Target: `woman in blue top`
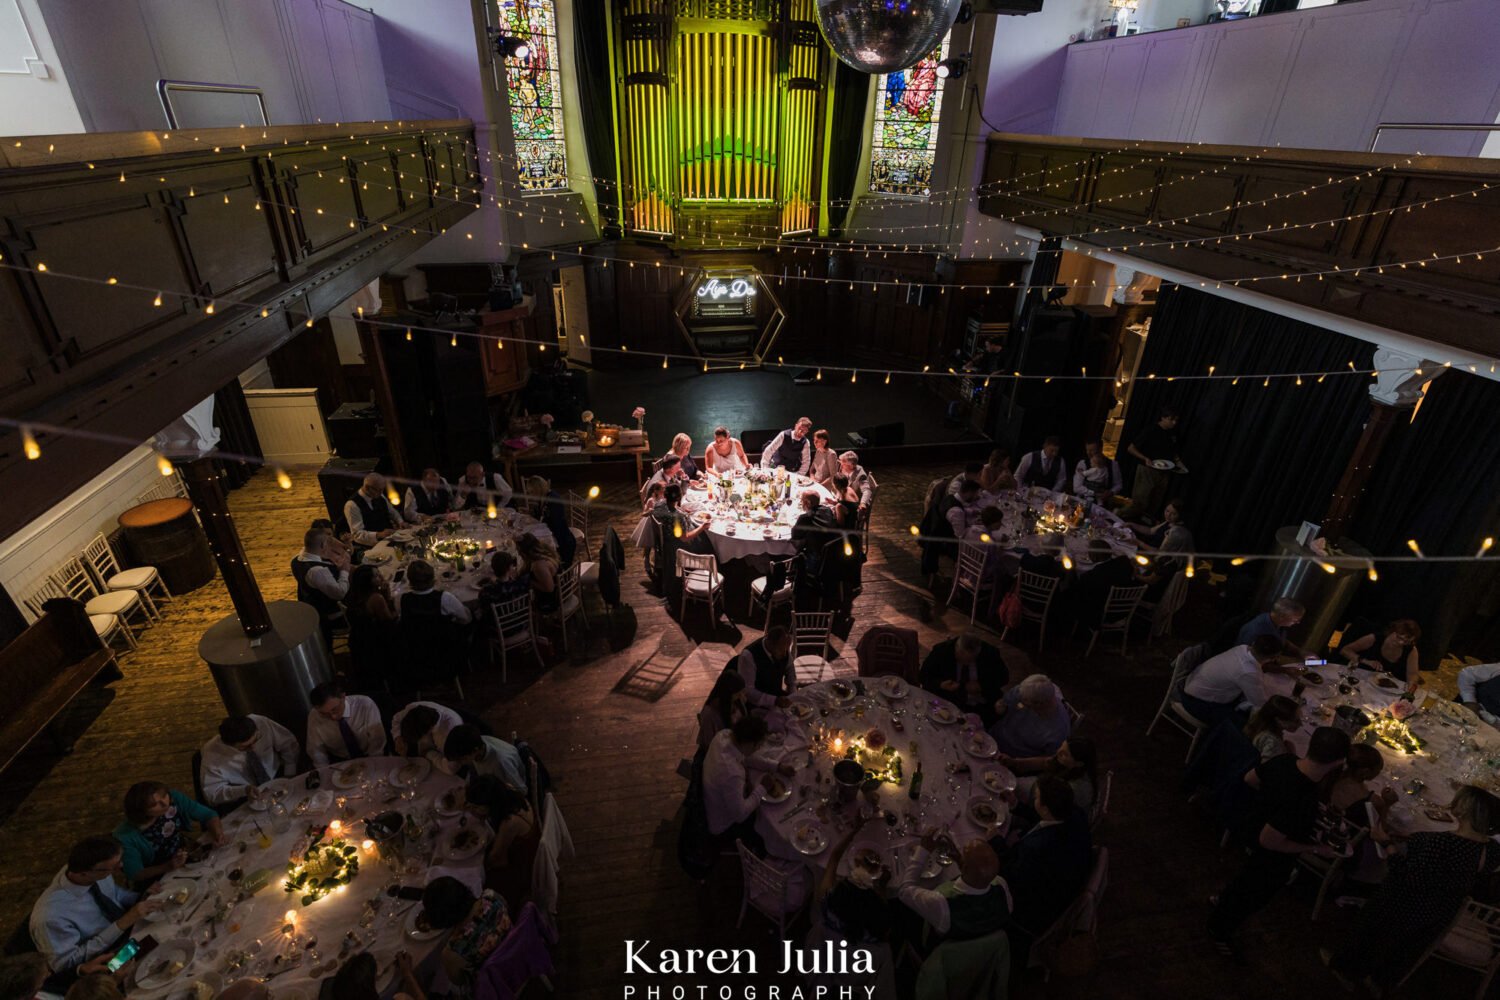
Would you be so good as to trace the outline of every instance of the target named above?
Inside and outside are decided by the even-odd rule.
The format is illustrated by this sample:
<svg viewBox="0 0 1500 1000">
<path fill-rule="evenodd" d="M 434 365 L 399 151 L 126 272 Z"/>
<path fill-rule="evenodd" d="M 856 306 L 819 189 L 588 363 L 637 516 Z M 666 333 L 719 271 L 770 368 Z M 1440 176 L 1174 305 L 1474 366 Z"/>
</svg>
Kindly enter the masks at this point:
<svg viewBox="0 0 1500 1000">
<path fill-rule="evenodd" d="M 226 841 L 221 822 L 215 811 L 158 781 L 144 781 L 131 786 L 124 798 L 125 821 L 112 834 L 122 847 L 122 867 L 125 877 L 132 886 L 143 886 L 182 866 L 187 860 L 187 832 L 196 823 L 206 832 L 208 841 L 217 847 Z"/>
</svg>

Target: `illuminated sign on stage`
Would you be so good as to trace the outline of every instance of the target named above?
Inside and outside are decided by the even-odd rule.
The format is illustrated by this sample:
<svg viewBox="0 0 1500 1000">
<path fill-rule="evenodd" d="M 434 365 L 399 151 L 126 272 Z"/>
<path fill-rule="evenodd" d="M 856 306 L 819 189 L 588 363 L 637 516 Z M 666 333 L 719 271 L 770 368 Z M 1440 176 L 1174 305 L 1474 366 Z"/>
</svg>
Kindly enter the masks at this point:
<svg viewBox="0 0 1500 1000">
<path fill-rule="evenodd" d="M 715 319 L 745 317 L 753 315 L 755 306 L 754 299 L 758 291 L 753 276 L 716 276 L 703 278 L 696 287 L 693 312 L 694 317 Z"/>
</svg>

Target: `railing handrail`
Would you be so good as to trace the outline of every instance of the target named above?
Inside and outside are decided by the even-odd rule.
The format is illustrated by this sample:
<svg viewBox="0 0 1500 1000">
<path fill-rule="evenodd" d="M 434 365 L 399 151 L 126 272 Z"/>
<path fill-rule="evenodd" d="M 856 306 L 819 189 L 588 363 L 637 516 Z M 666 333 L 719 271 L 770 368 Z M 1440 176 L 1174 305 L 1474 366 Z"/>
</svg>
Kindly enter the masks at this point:
<svg viewBox="0 0 1500 1000">
<path fill-rule="evenodd" d="M 167 122 L 168 127 L 175 130 L 179 127 L 176 115 L 171 103 L 170 92 L 175 91 L 209 93 L 243 94 L 255 96 L 258 103 L 263 125 L 270 125 L 266 107 L 263 90 L 256 86 L 190 81 L 159 79 L 157 83 L 157 91 Z"/>
<path fill-rule="evenodd" d="M 1382 131 L 1408 130 L 1413 131 L 1500 131 L 1500 123 L 1428 123 L 1406 122 L 1392 122 L 1388 123 L 1379 123 L 1374 130 L 1368 152 L 1375 152 Z"/>
</svg>

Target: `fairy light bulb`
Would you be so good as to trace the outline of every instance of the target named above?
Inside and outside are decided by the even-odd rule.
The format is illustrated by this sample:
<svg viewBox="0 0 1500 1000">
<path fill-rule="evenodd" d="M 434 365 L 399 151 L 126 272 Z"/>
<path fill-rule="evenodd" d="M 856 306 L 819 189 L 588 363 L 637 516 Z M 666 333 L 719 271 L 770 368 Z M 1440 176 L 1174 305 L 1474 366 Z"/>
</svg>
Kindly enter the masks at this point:
<svg viewBox="0 0 1500 1000">
<path fill-rule="evenodd" d="M 1135 558 L 1138 564 L 1142 566 L 1148 566 L 1150 561 L 1148 557 L 1142 554 L 1137 554 Z"/>
<path fill-rule="evenodd" d="M 1185 567 L 1184 572 L 1185 577 L 1190 579 L 1194 577 L 1195 573 L 1195 568 L 1193 560 L 1190 558 Z"/>
<path fill-rule="evenodd" d="M 597 499 L 600 494 L 600 487 L 596 485 L 590 487 L 587 495 L 590 500 Z"/>
<path fill-rule="evenodd" d="M 162 454 L 158 453 L 156 460 L 157 467 L 159 472 L 164 478 L 172 475 L 174 471 L 173 465 L 169 458 Z"/>
<path fill-rule="evenodd" d="M 1475 557 L 1482 557 L 1493 547 L 1494 541 L 1493 536 L 1484 538 L 1478 551 Z"/>
<path fill-rule="evenodd" d="M 669 362 L 668 357 L 664 355 L 662 361 L 661 367 L 664 369 L 668 368 Z"/>
<path fill-rule="evenodd" d="M 450 336 L 450 347 L 457 347 L 457 341 L 456 332 Z"/>
<path fill-rule="evenodd" d="M 163 304 L 163 296 L 161 292 L 158 292 L 155 296 L 153 302 L 153 307 L 161 307 Z"/>
<path fill-rule="evenodd" d="M 41 450 L 39 445 L 30 428 L 22 426 L 21 431 L 21 435 L 24 454 L 28 460 L 36 460 L 40 458 L 41 454 Z"/>
<path fill-rule="evenodd" d="M 1064 552 L 1061 560 L 1064 570 L 1071 571 L 1074 565 L 1073 561 L 1068 553 Z"/>
<path fill-rule="evenodd" d="M 1376 567 L 1372 564 L 1368 569 L 1368 578 L 1370 582 L 1378 582 L 1379 576 Z"/>
<path fill-rule="evenodd" d="M 1246 561 L 1246 557 L 1241 556 L 1230 559 L 1231 566 L 1242 566 Z"/>
<path fill-rule="evenodd" d="M 915 537 L 919 536 L 920 532 L 919 527 L 915 524 L 909 525 L 909 531 L 912 536 Z"/>
<path fill-rule="evenodd" d="M 211 301 L 208 304 L 205 309 L 205 313 L 208 315 L 212 315 L 215 313 L 216 309 L 215 303 Z"/>
<path fill-rule="evenodd" d="M 1407 547 L 1419 558 L 1425 558 L 1424 554 L 1416 540 L 1413 538 L 1407 541 Z"/>
<path fill-rule="evenodd" d="M 284 490 L 290 490 L 292 486 L 292 480 L 285 470 L 278 467 L 275 471 L 275 476 L 278 486 Z"/>
<path fill-rule="evenodd" d="M 1337 573 L 1337 567 L 1331 563 L 1324 561 L 1319 563 L 1321 569 L 1326 573 L 1331 575 Z"/>
<path fill-rule="evenodd" d="M 980 536 L 979 535 L 981 543 L 989 544 L 992 539 L 990 535 L 986 532 L 982 532 Z"/>
<path fill-rule="evenodd" d="M 399 506 L 401 502 L 400 496 L 394 486 L 388 484 L 386 498 L 392 505 Z"/>
<path fill-rule="evenodd" d="M 679 538 L 683 537 L 683 529 L 680 521 L 674 522 L 673 531 L 674 537 Z"/>
<path fill-rule="evenodd" d="M 843 546 L 843 552 L 846 557 L 852 557 L 854 553 L 852 545 L 850 541 L 846 539 Z"/>
</svg>

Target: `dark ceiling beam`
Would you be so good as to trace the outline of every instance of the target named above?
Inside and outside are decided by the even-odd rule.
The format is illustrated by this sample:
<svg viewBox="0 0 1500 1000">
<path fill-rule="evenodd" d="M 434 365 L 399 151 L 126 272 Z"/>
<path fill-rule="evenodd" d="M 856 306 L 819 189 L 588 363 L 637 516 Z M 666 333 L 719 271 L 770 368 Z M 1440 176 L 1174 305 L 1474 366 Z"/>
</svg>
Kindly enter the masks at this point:
<svg viewBox="0 0 1500 1000">
<path fill-rule="evenodd" d="M 13 429 L 0 427 L 0 538 L 22 527 L 293 336 L 477 208 L 479 183 L 469 122 L 442 121 L 195 131 L 163 139 L 153 133 L 1 139 L 0 176 L 0 265 L 0 417 L 69 429 L 67 435 L 37 431 L 42 457 L 28 462 Z M 162 306 L 143 288 L 164 291 Z M 240 149 L 249 131 L 259 140 Z"/>
</svg>

